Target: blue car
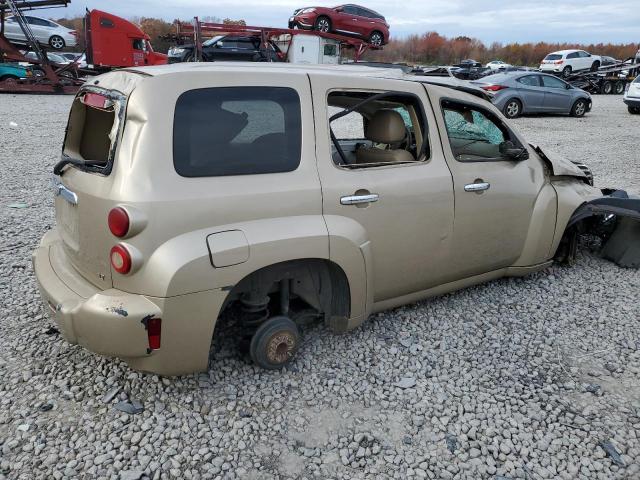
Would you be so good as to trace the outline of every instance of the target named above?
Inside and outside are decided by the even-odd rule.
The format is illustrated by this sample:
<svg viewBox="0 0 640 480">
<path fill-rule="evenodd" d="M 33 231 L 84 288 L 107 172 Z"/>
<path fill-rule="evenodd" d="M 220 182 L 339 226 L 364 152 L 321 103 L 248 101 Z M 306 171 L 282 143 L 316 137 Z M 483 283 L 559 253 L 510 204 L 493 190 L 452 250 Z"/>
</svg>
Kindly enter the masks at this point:
<svg viewBox="0 0 640 480">
<path fill-rule="evenodd" d="M 31 77 L 33 74 L 30 68 L 21 66 L 17 64 L 13 63 L 0 63 L 0 82 L 9 80 L 11 81 Z"/>
<path fill-rule="evenodd" d="M 592 100 L 590 94 L 578 88 L 572 86 L 563 80 L 555 76 L 537 72 L 530 71 L 526 72 L 508 72 L 491 75 L 471 83 L 485 90 L 492 98 L 492 103 L 508 118 L 516 118 L 523 114 L 549 113 L 566 114 L 576 117 L 581 117 L 592 109 Z"/>
</svg>

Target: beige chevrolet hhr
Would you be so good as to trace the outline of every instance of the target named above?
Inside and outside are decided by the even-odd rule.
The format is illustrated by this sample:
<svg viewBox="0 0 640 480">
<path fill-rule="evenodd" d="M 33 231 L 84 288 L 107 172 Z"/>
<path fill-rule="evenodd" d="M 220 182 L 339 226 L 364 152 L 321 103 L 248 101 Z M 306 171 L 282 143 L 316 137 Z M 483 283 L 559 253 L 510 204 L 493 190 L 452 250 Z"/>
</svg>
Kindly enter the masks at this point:
<svg viewBox="0 0 640 480">
<path fill-rule="evenodd" d="M 300 344 L 298 324 L 309 316 L 322 319 L 330 330 L 344 332 L 355 328 L 375 312 L 505 276 L 520 276 L 545 268 L 555 260 L 571 261 L 579 233 L 590 232 L 603 237 L 603 255 L 625 266 L 639 266 L 640 202 L 621 191 L 595 189 L 588 168 L 556 157 L 530 145 L 477 90 L 457 85 L 435 85 L 426 77 L 407 76 L 390 70 L 348 66 L 299 66 L 280 64 L 183 64 L 116 71 L 91 79 L 76 97 L 71 108 L 61 161 L 56 165 L 55 200 L 57 227 L 46 234 L 32 257 L 43 300 L 67 340 L 103 355 L 120 357 L 135 369 L 168 375 L 207 370 L 213 332 L 220 314 L 232 307 L 238 310 L 252 361 L 265 368 L 279 368 L 291 359 Z"/>
</svg>

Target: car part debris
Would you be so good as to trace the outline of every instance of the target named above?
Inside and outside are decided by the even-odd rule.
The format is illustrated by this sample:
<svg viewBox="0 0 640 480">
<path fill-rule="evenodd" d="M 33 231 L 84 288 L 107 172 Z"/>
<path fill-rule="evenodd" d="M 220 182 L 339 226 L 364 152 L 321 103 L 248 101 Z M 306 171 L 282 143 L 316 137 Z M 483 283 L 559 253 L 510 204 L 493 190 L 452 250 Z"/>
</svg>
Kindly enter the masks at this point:
<svg viewBox="0 0 640 480">
<path fill-rule="evenodd" d="M 121 401 L 114 405 L 114 408 L 127 414 L 132 415 L 140 413 L 144 410 L 142 403 L 136 400 L 130 401 Z"/>
<path fill-rule="evenodd" d="M 626 465 L 622 459 L 620 454 L 615 447 L 610 441 L 603 441 L 599 443 L 599 445 L 611 459 L 613 463 L 619 467 L 625 467 Z"/>
</svg>

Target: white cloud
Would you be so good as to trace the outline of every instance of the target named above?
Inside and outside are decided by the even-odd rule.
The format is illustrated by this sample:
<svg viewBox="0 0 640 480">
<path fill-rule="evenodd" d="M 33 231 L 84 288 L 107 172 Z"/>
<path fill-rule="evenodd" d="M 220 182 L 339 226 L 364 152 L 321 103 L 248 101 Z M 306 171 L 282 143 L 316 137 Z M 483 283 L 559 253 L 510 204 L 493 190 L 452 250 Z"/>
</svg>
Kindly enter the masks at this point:
<svg viewBox="0 0 640 480">
<path fill-rule="evenodd" d="M 391 26 L 392 35 L 401 36 L 433 30 L 449 36 L 465 35 L 475 37 L 487 42 L 496 41 L 508 42 L 513 41 L 625 42 L 640 42 L 640 11 L 637 0 L 618 0 L 614 3 L 600 0 L 527 0 L 482 0 L 370 0 L 362 3 L 386 16 Z M 50 16 L 80 15 L 86 7 L 106 10 L 117 15 L 128 16 L 160 16 L 168 20 L 176 18 L 188 19 L 196 15 L 245 19 L 249 25 L 285 26 L 288 18 L 294 8 L 311 5 L 334 6 L 339 2 L 323 0 L 212 0 L 174 0 L 170 2 L 159 0 L 139 0 L 134 2 L 129 0 L 74 0 L 69 8 L 44 11 Z"/>
</svg>

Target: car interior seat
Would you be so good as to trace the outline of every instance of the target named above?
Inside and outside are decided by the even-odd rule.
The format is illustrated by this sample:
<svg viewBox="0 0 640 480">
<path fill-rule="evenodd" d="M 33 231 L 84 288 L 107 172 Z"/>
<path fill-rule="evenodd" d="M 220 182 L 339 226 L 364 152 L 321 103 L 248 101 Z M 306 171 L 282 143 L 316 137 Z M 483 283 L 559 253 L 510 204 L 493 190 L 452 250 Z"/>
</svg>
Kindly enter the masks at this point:
<svg viewBox="0 0 640 480">
<path fill-rule="evenodd" d="M 365 131 L 365 137 L 375 144 L 370 147 L 365 147 L 359 148 L 356 152 L 356 164 L 405 162 L 415 161 L 414 156 L 408 151 L 397 147 L 406 137 L 406 128 L 402 117 L 397 111 L 389 109 L 382 109 L 375 112 L 369 121 Z"/>
</svg>

